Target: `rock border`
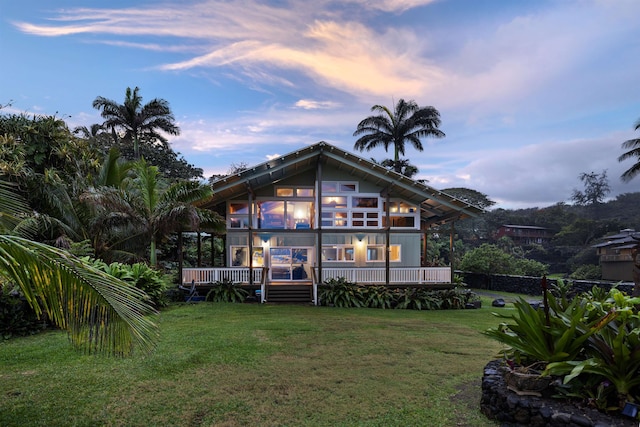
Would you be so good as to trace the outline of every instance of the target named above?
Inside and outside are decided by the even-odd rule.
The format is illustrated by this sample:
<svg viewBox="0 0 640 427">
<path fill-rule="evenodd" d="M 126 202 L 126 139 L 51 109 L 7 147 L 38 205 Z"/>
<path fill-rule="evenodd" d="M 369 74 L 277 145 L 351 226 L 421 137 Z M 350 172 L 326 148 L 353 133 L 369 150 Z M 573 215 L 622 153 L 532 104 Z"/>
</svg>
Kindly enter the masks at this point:
<svg viewBox="0 0 640 427">
<path fill-rule="evenodd" d="M 639 427 L 638 421 L 623 417 L 611 416 L 590 408 L 580 407 L 569 401 L 564 401 L 547 397 L 519 395 L 507 388 L 503 377 L 505 370 L 501 360 L 495 360 L 488 363 L 484 369 L 482 383 L 482 395 L 480 405 L 481 412 L 490 419 L 500 422 L 501 427 L 517 427 L 521 426 L 544 427 L 564 427 L 568 426 L 585 427 Z"/>
</svg>

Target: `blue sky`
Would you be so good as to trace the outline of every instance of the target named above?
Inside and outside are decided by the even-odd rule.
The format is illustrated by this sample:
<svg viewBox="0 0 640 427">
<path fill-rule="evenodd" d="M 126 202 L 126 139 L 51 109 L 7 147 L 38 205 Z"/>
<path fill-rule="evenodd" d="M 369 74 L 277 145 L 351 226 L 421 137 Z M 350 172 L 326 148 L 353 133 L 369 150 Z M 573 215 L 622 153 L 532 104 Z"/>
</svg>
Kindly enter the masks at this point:
<svg viewBox="0 0 640 427">
<path fill-rule="evenodd" d="M 138 86 L 144 102 L 161 97 L 169 102 L 182 133 L 169 139 L 173 148 L 208 175 L 227 172 L 231 164 L 256 164 L 322 140 L 353 152 L 353 131 L 374 104 L 391 106 L 400 98 L 415 100 L 421 106 L 432 105 L 440 111 L 446 139 L 425 141 L 423 153 L 407 148 L 407 155 L 434 188 L 465 187 L 481 191 L 504 208 L 543 207 L 568 200 L 574 188 L 582 189 L 579 173 L 607 171 L 613 195 L 640 190 L 640 177 L 623 184 L 619 177 L 633 162 L 617 162 L 623 140 L 640 137 L 632 128 L 640 116 L 640 3 L 636 0 L 545 0 L 524 2 L 503 0 L 290 0 L 189 0 L 170 2 L 142 0 L 106 2 L 25 0 L 0 3 L 0 104 L 13 104 L 3 112 L 55 114 L 74 127 L 103 121 L 91 104 L 98 95 L 122 102 L 126 88 Z M 381 149 L 360 154 L 381 160 L 393 156 Z"/>
</svg>

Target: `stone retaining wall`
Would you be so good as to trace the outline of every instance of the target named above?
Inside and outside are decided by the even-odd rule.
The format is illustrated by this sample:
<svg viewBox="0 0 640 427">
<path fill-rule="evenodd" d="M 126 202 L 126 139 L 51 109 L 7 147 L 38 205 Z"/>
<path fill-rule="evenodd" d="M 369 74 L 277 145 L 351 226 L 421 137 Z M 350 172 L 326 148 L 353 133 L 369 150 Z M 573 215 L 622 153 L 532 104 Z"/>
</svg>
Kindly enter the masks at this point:
<svg viewBox="0 0 640 427">
<path fill-rule="evenodd" d="M 457 271 L 455 273 L 463 277 L 463 281 L 471 288 L 477 289 L 490 290 L 531 295 L 541 295 L 541 277 L 536 277 L 501 275 L 490 275 Z M 570 280 L 572 283 L 572 291 L 577 293 L 584 292 L 591 290 L 593 286 L 598 286 L 608 290 L 617 283 L 613 282 Z M 631 295 L 633 288 L 633 283 L 623 283 L 618 285 L 619 289 Z M 548 279 L 549 284 L 555 284 L 556 280 L 552 279 Z"/>
<path fill-rule="evenodd" d="M 638 427 L 638 421 L 627 418 L 609 416 L 594 409 L 578 406 L 566 401 L 543 397 L 519 395 L 507 388 L 503 376 L 504 368 L 501 368 L 501 360 L 495 360 L 488 363 L 484 370 L 482 383 L 481 412 L 489 418 L 500 422 L 501 427 L 518 427 L 522 426 L 541 427 L 565 427 L 569 426 L 582 427 Z"/>
</svg>

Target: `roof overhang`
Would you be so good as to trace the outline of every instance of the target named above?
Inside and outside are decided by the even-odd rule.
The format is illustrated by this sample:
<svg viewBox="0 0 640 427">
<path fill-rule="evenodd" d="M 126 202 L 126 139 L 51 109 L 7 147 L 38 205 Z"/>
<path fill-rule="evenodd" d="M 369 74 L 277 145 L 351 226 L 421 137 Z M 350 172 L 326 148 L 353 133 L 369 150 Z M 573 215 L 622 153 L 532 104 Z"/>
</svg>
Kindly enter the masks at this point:
<svg viewBox="0 0 640 427">
<path fill-rule="evenodd" d="M 248 192 L 272 185 L 285 178 L 316 168 L 319 162 L 370 182 L 384 189 L 383 195 L 406 200 L 420 206 L 422 219 L 429 224 L 445 223 L 464 218 L 477 216 L 484 212 L 482 209 L 432 188 L 373 162 L 350 153 L 324 142 L 315 144 L 268 161 L 215 181 L 211 185 L 215 195 L 205 206 L 212 207 L 224 201 L 240 197 Z"/>
</svg>

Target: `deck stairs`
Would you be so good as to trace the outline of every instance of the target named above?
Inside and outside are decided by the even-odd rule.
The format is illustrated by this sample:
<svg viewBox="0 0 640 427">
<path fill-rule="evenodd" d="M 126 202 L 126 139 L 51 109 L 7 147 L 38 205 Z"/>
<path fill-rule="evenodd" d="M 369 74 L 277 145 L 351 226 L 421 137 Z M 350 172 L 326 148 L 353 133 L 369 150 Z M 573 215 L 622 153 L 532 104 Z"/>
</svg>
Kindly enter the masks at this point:
<svg viewBox="0 0 640 427">
<path fill-rule="evenodd" d="M 271 283 L 266 288 L 266 301 L 269 303 L 294 303 L 309 304 L 313 303 L 313 288 L 311 285 L 301 284 L 283 284 Z"/>
</svg>

